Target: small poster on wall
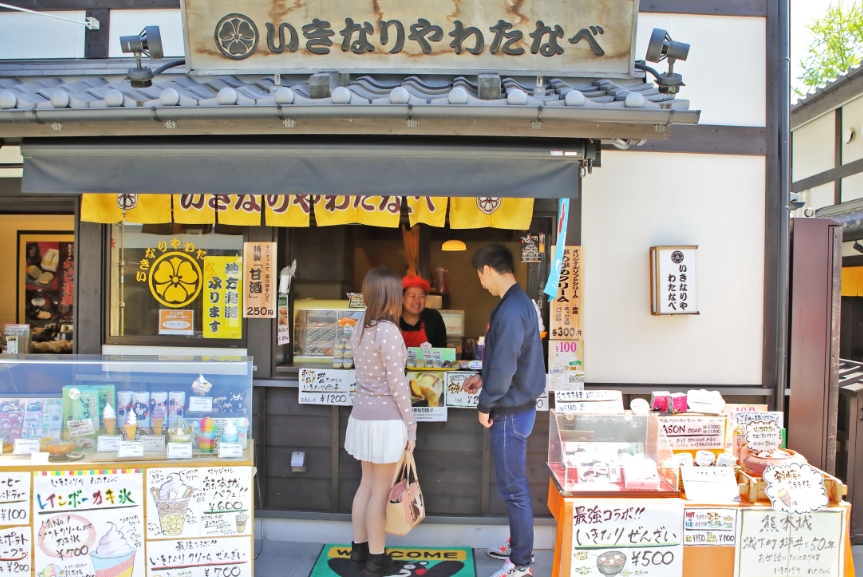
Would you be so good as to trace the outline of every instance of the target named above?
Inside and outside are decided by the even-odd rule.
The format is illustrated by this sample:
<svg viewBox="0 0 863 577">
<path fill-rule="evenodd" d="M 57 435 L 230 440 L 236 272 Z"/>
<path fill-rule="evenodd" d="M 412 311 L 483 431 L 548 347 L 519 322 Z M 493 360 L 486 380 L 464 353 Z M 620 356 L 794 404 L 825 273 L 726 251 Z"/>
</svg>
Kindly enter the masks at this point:
<svg viewBox="0 0 863 577">
<path fill-rule="evenodd" d="M 60 334 L 60 325 L 72 323 L 75 291 L 74 282 L 74 235 L 70 233 L 62 234 L 47 232 L 19 231 L 18 236 L 18 322 L 33 327 L 35 333 L 48 331 L 52 337 L 46 340 L 53 340 L 53 334 Z"/>
</svg>

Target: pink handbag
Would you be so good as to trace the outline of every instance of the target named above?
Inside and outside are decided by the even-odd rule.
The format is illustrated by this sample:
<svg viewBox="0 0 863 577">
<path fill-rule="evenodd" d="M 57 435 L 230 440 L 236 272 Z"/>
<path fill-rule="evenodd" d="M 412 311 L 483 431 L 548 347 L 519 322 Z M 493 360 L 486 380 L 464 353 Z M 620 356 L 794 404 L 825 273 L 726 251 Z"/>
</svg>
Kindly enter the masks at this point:
<svg viewBox="0 0 863 577">
<path fill-rule="evenodd" d="M 406 451 L 399 462 L 395 472 L 386 510 L 386 533 L 402 536 L 407 534 L 424 519 L 425 515 L 424 501 L 417 475 L 415 462 L 412 452 Z"/>
</svg>

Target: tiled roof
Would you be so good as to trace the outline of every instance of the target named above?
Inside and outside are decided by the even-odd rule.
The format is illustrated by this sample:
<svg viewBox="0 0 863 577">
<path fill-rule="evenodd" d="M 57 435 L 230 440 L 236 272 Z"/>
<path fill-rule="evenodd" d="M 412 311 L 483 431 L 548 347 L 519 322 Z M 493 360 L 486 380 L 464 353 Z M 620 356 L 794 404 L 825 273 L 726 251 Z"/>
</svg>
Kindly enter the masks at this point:
<svg viewBox="0 0 863 577">
<path fill-rule="evenodd" d="M 863 75 L 863 62 L 862 64 L 848 69 L 845 73 L 838 76 L 824 85 L 807 94 L 801 99 L 794 103 L 791 108 L 792 112 L 796 111 L 808 105 L 824 96 L 825 94 L 833 91 L 854 78 Z"/>
<path fill-rule="evenodd" d="M 480 106 L 531 106 L 642 110 L 688 110 L 690 101 L 661 93 L 654 84 L 637 79 L 548 79 L 538 91 L 512 78 L 501 78 L 501 98 L 492 100 L 480 99 L 476 79 L 461 77 L 454 78 L 409 76 L 395 79 L 366 76 L 351 77 L 346 86 L 334 87 L 325 98 L 312 98 L 309 76 L 282 76 L 278 87 L 273 76 L 252 78 L 231 76 L 213 77 L 189 77 L 182 74 L 165 74 L 157 77 L 150 88 L 133 88 L 128 81 L 119 77 L 88 76 L 65 80 L 59 77 L 0 77 L 0 111 L 28 110 L 188 107 L 274 106 L 377 105 L 446 106 L 457 105 Z"/>
</svg>

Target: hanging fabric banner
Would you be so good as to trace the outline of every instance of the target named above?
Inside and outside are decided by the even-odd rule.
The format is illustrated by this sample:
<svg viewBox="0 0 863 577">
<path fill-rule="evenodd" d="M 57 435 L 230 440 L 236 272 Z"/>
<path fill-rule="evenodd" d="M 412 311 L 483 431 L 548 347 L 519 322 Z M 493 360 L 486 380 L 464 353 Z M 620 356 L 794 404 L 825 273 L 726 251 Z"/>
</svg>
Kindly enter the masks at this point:
<svg viewBox="0 0 863 577">
<path fill-rule="evenodd" d="M 184 224 L 215 224 L 215 205 L 212 195 L 190 194 L 174 194 L 173 197 L 173 218 L 175 223 Z"/>
<path fill-rule="evenodd" d="M 237 226 L 261 226 L 262 202 L 262 196 L 258 195 L 253 195 L 241 194 L 239 195 L 214 195 L 215 204 L 215 208 L 218 215 L 218 222 L 221 224 Z"/>
<path fill-rule="evenodd" d="M 490 197 L 467 198 L 463 197 L 455 197 L 450 199 L 450 228 L 455 229 L 494 228 L 516 230 L 529 230 L 533 212 L 533 199 Z"/>
<path fill-rule="evenodd" d="M 266 219 L 266 225 L 273 227 L 309 227 L 312 197 L 308 195 L 266 195 L 264 199 Z"/>
<path fill-rule="evenodd" d="M 93 222 L 105 224 L 111 224 L 123 221 L 123 208 L 126 210 L 125 221 L 130 223 L 147 224 L 171 223 L 171 200 L 169 195 L 151 194 L 142 195 L 136 194 L 116 194 L 103 193 L 99 194 L 82 194 L 81 220 L 85 222 Z"/>
<path fill-rule="evenodd" d="M 204 276 L 203 329 L 205 338 L 236 339 L 242 338 L 242 298 L 241 291 L 243 258 L 238 256 L 204 256 Z"/>
<path fill-rule="evenodd" d="M 314 208 L 316 223 L 319 226 L 331 226 L 357 223 L 357 210 L 352 201 L 352 197 L 348 196 L 328 196 L 314 196 Z"/>
<path fill-rule="evenodd" d="M 358 196 L 353 198 L 353 203 L 357 208 L 357 222 L 365 225 L 390 228 L 398 228 L 401 212 L 401 197 L 397 196 Z"/>
<path fill-rule="evenodd" d="M 559 284 L 566 241 L 567 223 L 569 216 L 569 211 L 570 207 L 568 198 L 561 198 L 559 204 L 557 230 L 557 238 L 554 255 L 549 276 L 543 292 L 549 296 L 549 300 L 556 298 L 558 294 Z"/>
<path fill-rule="evenodd" d="M 441 228 L 445 226 L 448 202 L 448 197 L 425 197 L 409 196 L 407 199 L 408 212 L 410 225 L 412 227 L 419 223 Z"/>
</svg>

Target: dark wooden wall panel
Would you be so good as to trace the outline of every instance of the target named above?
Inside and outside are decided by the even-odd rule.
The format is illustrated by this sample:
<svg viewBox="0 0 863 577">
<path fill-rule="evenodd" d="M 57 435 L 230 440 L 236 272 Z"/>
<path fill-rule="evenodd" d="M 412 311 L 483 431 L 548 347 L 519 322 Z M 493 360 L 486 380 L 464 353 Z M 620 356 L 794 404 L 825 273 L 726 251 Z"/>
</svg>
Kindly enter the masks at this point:
<svg viewBox="0 0 863 577">
<path fill-rule="evenodd" d="M 77 221 L 76 256 L 76 282 L 77 296 L 75 304 L 75 346 L 77 354 L 101 354 L 103 338 L 105 302 L 107 298 L 104 279 L 104 254 L 106 237 L 103 225 Z M 87 278 L 87 283 L 81 280 Z"/>
</svg>

